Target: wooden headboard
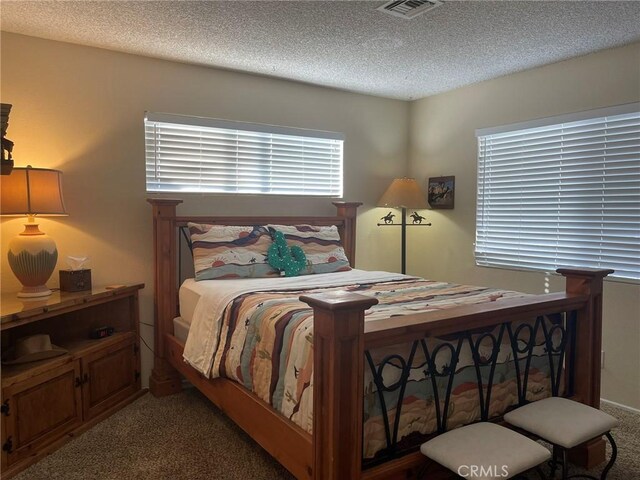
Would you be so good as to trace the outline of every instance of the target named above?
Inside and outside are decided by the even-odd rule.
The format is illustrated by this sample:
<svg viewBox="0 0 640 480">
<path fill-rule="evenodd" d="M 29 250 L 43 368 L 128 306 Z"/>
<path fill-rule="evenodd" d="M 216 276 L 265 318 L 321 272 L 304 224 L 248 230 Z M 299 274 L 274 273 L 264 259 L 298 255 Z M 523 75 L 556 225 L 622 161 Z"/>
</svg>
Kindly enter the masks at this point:
<svg viewBox="0 0 640 480">
<path fill-rule="evenodd" d="M 355 265 L 356 247 L 356 224 L 357 208 L 362 204 L 358 202 L 332 202 L 337 211 L 335 216 L 176 216 L 176 207 L 183 201 L 179 199 L 150 198 L 146 200 L 153 206 L 154 283 L 155 352 L 156 360 L 150 382 L 160 384 L 167 381 L 170 371 L 175 372 L 167 365 L 164 369 L 166 357 L 164 335 L 173 333 L 173 318 L 178 315 L 179 263 L 179 252 L 180 230 L 190 222 L 206 224 L 231 225 L 263 225 L 270 224 L 293 225 L 307 224 L 312 225 L 337 225 L 343 246 L 351 265 Z"/>
</svg>

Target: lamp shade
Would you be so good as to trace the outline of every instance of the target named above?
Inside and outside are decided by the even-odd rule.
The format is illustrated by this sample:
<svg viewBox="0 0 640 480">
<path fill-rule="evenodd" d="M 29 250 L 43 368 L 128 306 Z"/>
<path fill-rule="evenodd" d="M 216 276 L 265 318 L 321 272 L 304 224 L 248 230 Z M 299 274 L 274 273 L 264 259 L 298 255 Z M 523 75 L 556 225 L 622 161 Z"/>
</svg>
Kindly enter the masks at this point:
<svg viewBox="0 0 640 480">
<path fill-rule="evenodd" d="M 67 215 L 62 193 L 62 172 L 58 170 L 28 167 L 14 167 L 11 174 L 1 176 L 0 191 L 0 214 L 5 215 Z"/>
<path fill-rule="evenodd" d="M 413 208 L 418 209 L 427 208 L 428 205 L 425 196 L 421 190 L 417 181 L 413 178 L 404 177 L 394 179 L 382 196 L 378 202 L 377 206 L 381 207 L 404 208 Z"/>
</svg>

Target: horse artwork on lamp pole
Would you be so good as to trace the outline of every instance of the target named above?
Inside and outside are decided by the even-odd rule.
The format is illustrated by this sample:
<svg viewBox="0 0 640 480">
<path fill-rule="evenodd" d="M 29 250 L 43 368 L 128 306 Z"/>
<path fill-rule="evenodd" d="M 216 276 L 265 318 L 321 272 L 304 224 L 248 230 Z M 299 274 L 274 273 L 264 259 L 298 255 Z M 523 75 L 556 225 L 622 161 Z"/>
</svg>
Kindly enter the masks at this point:
<svg viewBox="0 0 640 480">
<path fill-rule="evenodd" d="M 395 216 L 396 215 L 391 213 L 393 212 L 389 212 L 388 214 L 383 217 L 381 217 L 381 220 L 383 220 L 385 224 L 391 224 L 393 223 L 393 219 Z"/>
<path fill-rule="evenodd" d="M 427 219 L 426 218 L 426 217 L 420 215 L 416 212 L 414 212 L 410 215 L 413 220 L 413 224 L 422 224 L 422 221 Z"/>
</svg>

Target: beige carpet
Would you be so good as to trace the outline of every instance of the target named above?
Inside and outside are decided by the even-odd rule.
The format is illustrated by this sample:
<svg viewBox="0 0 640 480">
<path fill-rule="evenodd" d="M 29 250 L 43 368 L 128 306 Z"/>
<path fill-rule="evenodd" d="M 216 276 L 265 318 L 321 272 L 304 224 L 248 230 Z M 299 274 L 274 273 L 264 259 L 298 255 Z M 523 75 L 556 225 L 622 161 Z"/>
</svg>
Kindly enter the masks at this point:
<svg viewBox="0 0 640 480">
<path fill-rule="evenodd" d="M 180 394 L 159 399 L 148 394 L 72 441 L 53 454 L 18 475 L 15 480 L 34 480 L 57 479 L 71 480 L 184 479 L 237 479 L 268 480 L 292 478 L 286 471 L 195 389 L 188 389 Z M 612 480 L 625 480 L 640 479 L 640 416 L 621 409 L 604 405 L 603 409 L 620 419 L 622 425 L 613 433 L 619 445 L 619 457 L 608 478 Z"/>
<path fill-rule="evenodd" d="M 254 479 L 258 480 L 289 479 L 293 477 L 195 389 L 191 388 L 179 394 L 159 399 L 147 394 L 15 477 L 16 480 L 127 480 L 132 479 L 175 480 Z"/>
</svg>

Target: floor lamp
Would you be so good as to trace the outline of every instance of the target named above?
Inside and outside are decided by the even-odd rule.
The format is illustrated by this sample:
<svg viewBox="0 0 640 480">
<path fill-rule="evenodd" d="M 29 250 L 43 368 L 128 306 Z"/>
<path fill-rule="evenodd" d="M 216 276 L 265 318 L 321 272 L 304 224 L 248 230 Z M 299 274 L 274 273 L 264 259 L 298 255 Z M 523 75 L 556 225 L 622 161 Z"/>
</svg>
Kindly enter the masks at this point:
<svg viewBox="0 0 640 480">
<path fill-rule="evenodd" d="M 415 212 L 411 215 L 413 223 L 407 224 L 407 209 L 425 209 L 428 205 L 426 199 L 417 182 L 414 178 L 403 177 L 394 179 L 378 202 L 377 206 L 381 207 L 400 208 L 402 211 L 400 224 L 393 223 L 393 218 L 395 215 L 390 212 L 385 216 L 381 218 L 382 223 L 377 223 L 378 226 L 401 226 L 401 273 L 406 274 L 406 230 L 408 226 L 431 226 L 431 223 L 422 223 L 425 218 Z"/>
</svg>

